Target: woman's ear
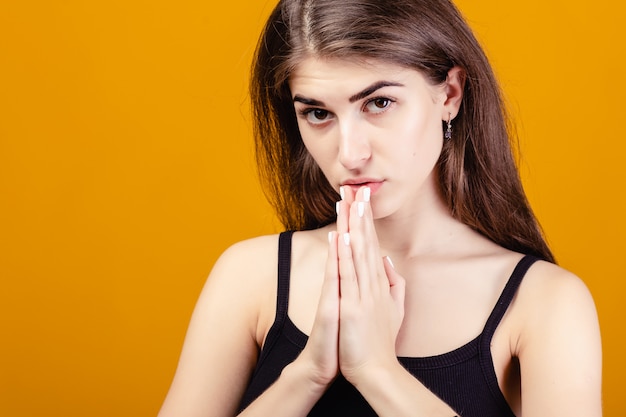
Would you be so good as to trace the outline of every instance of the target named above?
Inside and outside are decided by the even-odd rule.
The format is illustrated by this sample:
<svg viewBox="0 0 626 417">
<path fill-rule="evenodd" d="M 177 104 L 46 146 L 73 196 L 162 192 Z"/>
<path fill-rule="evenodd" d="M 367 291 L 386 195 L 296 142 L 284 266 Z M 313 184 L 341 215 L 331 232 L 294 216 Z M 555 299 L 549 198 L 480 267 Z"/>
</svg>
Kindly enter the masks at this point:
<svg viewBox="0 0 626 417">
<path fill-rule="evenodd" d="M 462 102 L 463 95 L 466 78 L 466 72 L 460 67 L 456 66 L 448 71 L 447 77 L 445 83 L 445 88 L 446 98 L 443 104 L 443 109 L 442 120 L 447 121 L 449 117 L 453 119 L 457 116 Z"/>
</svg>

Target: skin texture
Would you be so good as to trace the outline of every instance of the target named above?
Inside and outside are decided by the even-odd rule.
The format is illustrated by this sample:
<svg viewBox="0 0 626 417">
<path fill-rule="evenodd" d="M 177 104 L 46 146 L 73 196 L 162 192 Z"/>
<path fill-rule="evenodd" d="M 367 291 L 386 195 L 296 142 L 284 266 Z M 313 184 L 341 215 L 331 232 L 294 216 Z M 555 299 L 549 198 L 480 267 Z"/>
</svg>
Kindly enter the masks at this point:
<svg viewBox="0 0 626 417">
<path fill-rule="evenodd" d="M 381 416 L 453 416 L 455 411 L 425 388 L 398 363 L 397 356 L 421 357 L 448 352 L 477 337 L 521 254 L 505 250 L 453 218 L 438 194 L 435 166 L 443 141 L 442 123 L 458 113 L 463 91 L 463 72 L 453 67 L 444 85 L 430 86 L 418 72 L 379 62 L 328 61 L 311 57 L 303 61 L 289 81 L 303 142 L 333 187 L 342 192 L 336 223 L 317 230 L 294 233 L 289 311 L 289 318 L 310 338 L 302 354 L 285 369 L 278 380 L 240 415 L 305 416 L 340 370 Z M 595 308 L 589 292 L 578 277 L 552 264 L 540 261 L 531 267 L 492 340 L 492 353 L 498 381 L 507 401 L 518 416 L 600 416 L 601 347 Z M 276 236 L 265 236 L 236 244 L 225 252 L 215 266 L 200 297 L 189 328 L 176 376 L 159 416 L 233 416 L 275 315 L 276 279 Z M 221 343 L 211 343 L 216 334 Z"/>
</svg>

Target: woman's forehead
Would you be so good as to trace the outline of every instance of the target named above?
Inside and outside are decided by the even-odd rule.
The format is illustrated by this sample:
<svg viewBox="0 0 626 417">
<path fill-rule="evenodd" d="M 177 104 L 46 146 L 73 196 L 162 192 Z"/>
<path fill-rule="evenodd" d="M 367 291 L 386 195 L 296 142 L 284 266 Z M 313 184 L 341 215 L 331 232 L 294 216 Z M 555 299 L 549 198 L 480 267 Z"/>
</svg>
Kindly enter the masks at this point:
<svg viewBox="0 0 626 417">
<path fill-rule="evenodd" d="M 326 102 L 326 100 L 336 100 L 354 102 L 384 87 L 405 87 L 417 92 L 432 93 L 430 85 L 419 71 L 394 64 L 374 60 L 330 59 L 309 58 L 301 62 L 289 79 L 289 86 L 292 98 L 298 97 L 297 101 L 308 102 Z"/>
<path fill-rule="evenodd" d="M 378 60 L 366 59 L 352 59 L 308 57 L 300 62 L 293 70 L 289 79 L 290 86 L 315 82 L 319 83 L 340 81 L 345 82 L 358 82 L 359 80 L 380 79 L 400 80 L 416 75 L 421 75 L 418 71 L 391 63 Z"/>
</svg>

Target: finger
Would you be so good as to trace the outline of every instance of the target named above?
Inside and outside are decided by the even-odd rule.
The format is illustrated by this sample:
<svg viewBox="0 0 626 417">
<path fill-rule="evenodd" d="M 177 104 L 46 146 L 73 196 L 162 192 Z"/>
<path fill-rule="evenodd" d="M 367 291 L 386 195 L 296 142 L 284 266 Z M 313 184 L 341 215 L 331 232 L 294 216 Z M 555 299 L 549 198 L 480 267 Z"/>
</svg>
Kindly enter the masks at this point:
<svg viewBox="0 0 626 417">
<path fill-rule="evenodd" d="M 330 232 L 328 236 L 329 240 L 328 255 L 325 270 L 325 276 L 315 318 L 308 341 L 300 357 L 309 357 L 313 364 L 313 370 L 316 378 L 321 378 L 321 381 L 330 381 L 335 377 L 338 371 L 338 349 L 339 327 L 339 296 L 338 273 L 337 246 L 336 232 Z"/>
<path fill-rule="evenodd" d="M 325 277 L 322 289 L 322 298 L 324 299 L 338 297 L 338 293 L 339 287 L 338 283 L 339 275 L 338 263 L 337 244 L 337 232 L 331 231 L 328 235 L 329 244 L 328 249 L 328 253 L 325 270 Z"/>
<path fill-rule="evenodd" d="M 336 223 L 337 231 L 340 237 L 345 233 L 347 233 L 349 229 L 349 213 L 350 207 L 348 203 L 343 200 L 339 200 L 341 201 L 336 202 L 336 209 L 337 219 Z"/>
<path fill-rule="evenodd" d="M 354 271 L 351 248 L 351 237 L 349 233 L 349 222 L 351 205 L 354 199 L 354 193 L 351 187 L 344 186 L 340 188 L 341 201 L 337 202 L 337 231 L 338 235 L 337 240 L 337 251 L 340 294 L 341 299 L 354 300 L 358 293 L 358 288 Z"/>
<path fill-rule="evenodd" d="M 350 230 L 353 237 L 352 251 L 357 279 L 362 296 L 371 291 L 378 291 L 382 288 L 388 289 L 388 285 L 381 260 L 379 247 L 374 225 L 369 198 L 369 188 L 363 187 L 358 192 L 356 196 L 356 201 L 353 205 L 350 216 Z"/>
<path fill-rule="evenodd" d="M 363 203 L 364 201 L 363 219 L 364 235 L 366 240 L 369 244 L 369 249 L 368 258 L 371 262 L 370 268 L 372 268 L 371 271 L 376 271 L 373 277 L 372 287 L 376 286 L 380 291 L 381 289 L 388 290 L 388 284 L 384 267 L 383 262 L 381 262 L 380 247 L 376 231 L 370 199 L 371 191 L 369 187 L 363 188 Z"/>
<path fill-rule="evenodd" d="M 406 283 L 404 278 L 398 274 L 391 260 L 388 256 L 385 256 L 383 260 L 383 264 L 388 281 L 390 294 L 401 316 L 404 317 L 404 304 L 406 289 Z"/>
<path fill-rule="evenodd" d="M 340 190 L 341 199 L 349 204 L 353 203 L 355 199 L 355 191 L 349 186 L 342 186 L 341 185 Z"/>
<path fill-rule="evenodd" d="M 371 260 L 371 245 L 367 238 L 365 230 L 364 220 L 365 203 L 359 200 L 359 195 L 357 192 L 357 200 L 351 205 L 349 220 L 349 226 L 351 242 L 350 246 L 354 275 L 357 282 L 359 293 L 361 298 L 366 297 L 370 294 L 370 289 L 372 274 L 375 274 L 375 265 Z"/>
<path fill-rule="evenodd" d="M 337 233 L 333 231 L 329 233 L 328 237 L 329 241 L 328 254 L 325 269 L 325 274 L 318 306 L 316 321 L 313 326 L 322 326 L 323 330 L 322 332 L 327 338 L 333 335 L 325 333 L 328 331 L 332 332 L 333 327 L 338 319 L 339 297 L 339 285 L 337 249 Z"/>
<path fill-rule="evenodd" d="M 337 221 L 337 230 L 340 235 L 349 231 L 349 216 L 350 206 L 354 200 L 354 192 L 350 187 L 346 186 L 342 186 L 340 189 L 340 194 L 342 198 L 339 202 L 336 203 Z"/>
<path fill-rule="evenodd" d="M 359 296 L 359 291 L 356 273 L 355 274 L 354 263 L 352 258 L 351 237 L 350 233 L 344 233 L 339 236 L 337 245 L 338 247 L 339 271 L 340 293 L 342 303 L 351 301 L 358 300 Z"/>
</svg>

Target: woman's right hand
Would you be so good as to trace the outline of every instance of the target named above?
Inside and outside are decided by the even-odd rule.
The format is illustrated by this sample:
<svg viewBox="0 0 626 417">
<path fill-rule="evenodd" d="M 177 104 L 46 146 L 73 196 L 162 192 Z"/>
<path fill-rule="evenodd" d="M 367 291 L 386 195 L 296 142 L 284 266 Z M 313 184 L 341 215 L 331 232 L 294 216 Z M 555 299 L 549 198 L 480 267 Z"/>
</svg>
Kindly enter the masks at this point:
<svg viewBox="0 0 626 417">
<path fill-rule="evenodd" d="M 337 232 L 333 231 L 328 234 L 329 242 L 328 255 L 325 270 L 325 275 L 320 298 L 315 318 L 307 344 L 294 363 L 303 366 L 303 370 L 312 380 L 316 384 L 325 388 L 333 381 L 339 372 L 338 355 L 339 313 L 339 284 Z"/>
</svg>

